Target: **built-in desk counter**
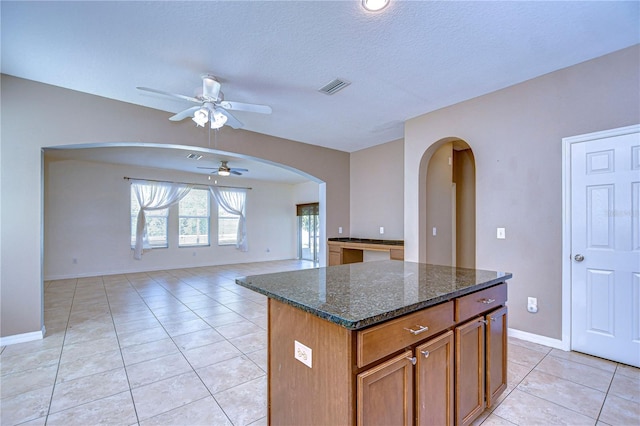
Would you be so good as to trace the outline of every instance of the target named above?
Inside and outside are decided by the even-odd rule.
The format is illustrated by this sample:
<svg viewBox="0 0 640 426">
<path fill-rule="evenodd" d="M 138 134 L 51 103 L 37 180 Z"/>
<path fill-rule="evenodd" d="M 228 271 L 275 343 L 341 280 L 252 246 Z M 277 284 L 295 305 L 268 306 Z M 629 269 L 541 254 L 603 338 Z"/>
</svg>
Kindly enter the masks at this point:
<svg viewBox="0 0 640 426">
<path fill-rule="evenodd" d="M 237 278 L 237 284 L 268 296 L 268 417 L 270 425 L 364 425 L 368 424 L 415 425 L 469 425 L 505 390 L 507 381 L 507 284 L 510 273 L 458 268 L 388 260 Z"/>
<path fill-rule="evenodd" d="M 328 264 L 330 266 L 363 262 L 365 250 L 389 252 L 389 258 L 392 260 L 404 260 L 404 241 L 400 240 L 384 240 L 372 239 L 350 238 L 328 238 L 329 255 Z"/>
</svg>

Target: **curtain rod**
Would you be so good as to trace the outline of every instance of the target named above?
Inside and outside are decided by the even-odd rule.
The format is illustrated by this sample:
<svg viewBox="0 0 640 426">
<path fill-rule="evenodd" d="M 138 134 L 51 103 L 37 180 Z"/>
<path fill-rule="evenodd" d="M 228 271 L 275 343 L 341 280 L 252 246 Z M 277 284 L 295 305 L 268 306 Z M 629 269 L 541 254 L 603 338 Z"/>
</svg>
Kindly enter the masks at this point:
<svg viewBox="0 0 640 426">
<path fill-rule="evenodd" d="M 210 185 L 199 183 L 174 182 L 170 181 L 150 179 L 140 178 L 125 177 L 123 178 L 126 180 L 135 180 L 148 181 L 166 183 L 173 183 L 189 185 L 200 186 L 212 186 L 224 188 L 237 189 L 243 189 L 252 190 L 252 188 L 250 187 L 240 187 L 220 185 Z"/>
</svg>

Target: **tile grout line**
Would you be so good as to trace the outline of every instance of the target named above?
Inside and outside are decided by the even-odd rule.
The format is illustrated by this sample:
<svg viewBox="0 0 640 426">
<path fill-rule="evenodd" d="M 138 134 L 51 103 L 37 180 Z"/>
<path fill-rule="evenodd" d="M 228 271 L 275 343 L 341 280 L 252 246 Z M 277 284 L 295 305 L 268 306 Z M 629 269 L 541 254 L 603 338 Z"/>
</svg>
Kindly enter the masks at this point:
<svg viewBox="0 0 640 426">
<path fill-rule="evenodd" d="M 104 276 L 101 277 L 103 289 L 107 300 L 107 304 L 109 308 L 109 312 L 113 326 L 120 355 L 122 362 L 123 368 L 129 389 L 129 394 L 131 398 L 132 403 L 137 424 L 139 425 L 140 421 L 136 406 L 128 371 L 127 370 L 126 365 L 122 351 L 122 347 L 120 344 L 120 340 L 117 329 L 115 321 L 113 317 L 113 312 L 111 308 L 111 303 L 108 292 L 106 291 L 106 287 L 104 283 Z M 125 275 L 128 285 L 132 287 L 131 283 Z"/>
<path fill-rule="evenodd" d="M 602 413 L 602 411 L 609 395 L 613 381 L 618 370 L 620 364 L 616 362 L 616 368 L 615 368 L 605 395 L 605 397 L 599 411 L 598 410 L 598 415 L 596 420 L 596 424 L 600 421 L 600 417 Z"/>
<path fill-rule="evenodd" d="M 54 379 L 51 395 L 45 416 L 45 426 L 49 419 L 51 412 L 51 408 L 56 388 L 57 380 L 59 373 L 61 364 L 62 356 L 63 356 L 66 337 L 70 322 L 71 313 L 72 313 L 75 300 L 76 293 L 78 285 L 78 280 L 76 277 L 75 281 L 73 295 L 71 305 L 69 308 L 66 324 L 64 330 L 64 335 L 62 340 L 62 344 L 58 360 L 56 372 Z"/>
</svg>

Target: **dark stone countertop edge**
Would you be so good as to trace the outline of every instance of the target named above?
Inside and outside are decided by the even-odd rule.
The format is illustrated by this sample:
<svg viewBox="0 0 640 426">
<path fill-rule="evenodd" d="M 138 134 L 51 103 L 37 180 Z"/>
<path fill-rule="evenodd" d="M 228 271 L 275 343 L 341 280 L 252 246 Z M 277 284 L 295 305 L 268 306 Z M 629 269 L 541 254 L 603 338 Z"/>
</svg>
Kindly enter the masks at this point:
<svg viewBox="0 0 640 426">
<path fill-rule="evenodd" d="M 328 238 L 328 241 L 334 242 L 357 243 L 387 245 L 404 246 L 404 240 L 388 240 L 374 239 L 356 238 L 352 238 L 346 237 L 348 238 Z"/>
<path fill-rule="evenodd" d="M 257 292 L 278 301 L 292 306 L 341 326 L 349 330 L 356 331 L 411 313 L 475 292 L 488 288 L 504 282 L 513 277 L 511 273 L 505 273 L 504 275 L 488 281 L 470 286 L 439 296 L 410 305 L 359 320 L 351 320 L 343 318 L 320 309 L 308 306 L 255 286 L 248 285 L 245 280 L 246 277 L 240 277 L 236 278 L 236 284 Z"/>
</svg>

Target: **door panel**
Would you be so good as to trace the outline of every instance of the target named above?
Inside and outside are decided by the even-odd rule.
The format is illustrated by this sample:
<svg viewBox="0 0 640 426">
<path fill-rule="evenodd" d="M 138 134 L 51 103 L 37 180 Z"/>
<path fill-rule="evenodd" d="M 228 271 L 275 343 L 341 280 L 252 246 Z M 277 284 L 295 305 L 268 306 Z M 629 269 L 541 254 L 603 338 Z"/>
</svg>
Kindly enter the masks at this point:
<svg viewBox="0 0 640 426">
<path fill-rule="evenodd" d="M 452 330 L 443 335 L 428 341 L 416 348 L 416 356 L 417 360 L 416 369 L 416 424 L 421 425 L 447 426 L 454 424 L 454 339 Z"/>
<path fill-rule="evenodd" d="M 363 426 L 378 425 L 383 426 L 394 425 L 407 426 L 413 423 L 413 365 L 409 360 L 412 356 L 412 351 L 406 351 L 405 353 L 382 364 L 357 375 L 357 393 L 358 397 L 357 412 L 357 426 Z"/>
<path fill-rule="evenodd" d="M 635 133 L 571 143 L 571 339 L 572 349 L 640 367 L 640 341 L 638 337 L 640 325 L 639 300 L 637 277 L 640 273 L 640 134 Z"/>
</svg>

